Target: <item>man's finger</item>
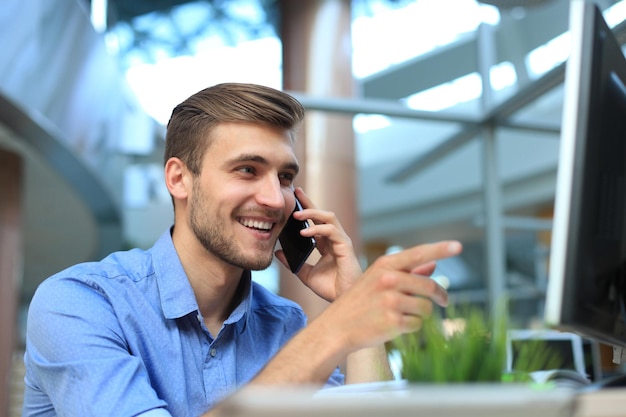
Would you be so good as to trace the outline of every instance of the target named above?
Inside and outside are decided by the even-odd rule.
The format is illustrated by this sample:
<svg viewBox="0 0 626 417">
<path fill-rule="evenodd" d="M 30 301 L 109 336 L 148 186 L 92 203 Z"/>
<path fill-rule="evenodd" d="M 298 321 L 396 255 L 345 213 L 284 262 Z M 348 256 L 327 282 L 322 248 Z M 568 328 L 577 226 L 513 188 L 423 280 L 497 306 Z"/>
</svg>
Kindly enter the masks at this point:
<svg viewBox="0 0 626 417">
<path fill-rule="evenodd" d="M 458 255 L 462 250 L 462 246 L 460 242 L 456 241 L 442 241 L 440 242 L 418 245 L 393 254 L 386 257 L 386 261 L 390 267 L 407 272 L 411 272 L 420 266 L 433 261 Z"/>
<path fill-rule="evenodd" d="M 436 267 L 436 262 L 434 261 L 430 261 L 430 262 L 420 265 L 419 265 L 410 272 L 413 274 L 423 276 L 431 276 L 434 271 L 435 271 Z"/>
</svg>

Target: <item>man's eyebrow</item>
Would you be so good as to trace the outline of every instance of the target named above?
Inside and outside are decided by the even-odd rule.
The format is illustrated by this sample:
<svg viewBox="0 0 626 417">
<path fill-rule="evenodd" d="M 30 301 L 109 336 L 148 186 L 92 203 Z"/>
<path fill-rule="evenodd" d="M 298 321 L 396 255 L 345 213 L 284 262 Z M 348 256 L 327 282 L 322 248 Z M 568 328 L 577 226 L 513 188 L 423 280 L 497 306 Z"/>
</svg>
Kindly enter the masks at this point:
<svg viewBox="0 0 626 417">
<path fill-rule="evenodd" d="M 252 162 L 264 165 L 269 165 L 270 163 L 267 159 L 259 155 L 255 154 L 242 154 L 226 162 L 229 164 L 234 164 L 246 162 Z M 295 174 L 298 174 L 300 169 L 299 164 L 295 162 L 288 162 L 281 167 L 282 170 L 289 170 L 294 171 Z"/>
</svg>

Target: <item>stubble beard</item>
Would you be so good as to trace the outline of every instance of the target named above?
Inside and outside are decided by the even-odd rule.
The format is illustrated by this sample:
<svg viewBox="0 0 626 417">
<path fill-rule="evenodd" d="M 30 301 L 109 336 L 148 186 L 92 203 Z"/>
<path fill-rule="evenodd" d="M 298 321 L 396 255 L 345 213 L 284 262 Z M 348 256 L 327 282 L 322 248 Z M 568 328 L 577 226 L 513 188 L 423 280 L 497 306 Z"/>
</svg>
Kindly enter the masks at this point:
<svg viewBox="0 0 626 417">
<path fill-rule="evenodd" d="M 273 251 L 268 251 L 266 255 L 257 254 L 257 252 L 246 254 L 239 246 L 234 236 L 226 230 L 224 223 L 218 216 L 209 215 L 207 199 L 205 195 L 201 190 L 199 185 L 194 182 L 193 197 L 190 203 L 190 225 L 194 234 L 206 251 L 226 263 L 248 270 L 263 270 L 269 267 L 273 258 Z"/>
</svg>

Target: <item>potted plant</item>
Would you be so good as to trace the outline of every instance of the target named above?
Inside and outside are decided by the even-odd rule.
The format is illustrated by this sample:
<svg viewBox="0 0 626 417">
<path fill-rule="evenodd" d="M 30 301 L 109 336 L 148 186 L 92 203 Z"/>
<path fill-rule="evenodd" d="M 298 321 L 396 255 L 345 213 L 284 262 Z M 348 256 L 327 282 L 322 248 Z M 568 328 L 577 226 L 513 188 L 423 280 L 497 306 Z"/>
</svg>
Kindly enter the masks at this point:
<svg viewBox="0 0 626 417">
<path fill-rule="evenodd" d="M 558 354 L 549 350 L 543 342 L 539 341 L 525 345 L 517 355 L 516 372 L 506 372 L 507 340 L 508 321 L 504 308 L 494 319 L 477 307 L 467 306 L 459 309 L 448 308 L 446 318 L 441 314 L 435 314 L 424 320 L 422 328 L 417 332 L 404 335 L 396 339 L 389 345 L 389 349 L 397 352 L 402 365 L 401 376 L 410 383 L 450 383 L 473 382 L 491 383 L 510 382 L 532 382 L 531 371 L 535 369 L 550 369 L 558 366 L 559 360 Z"/>
</svg>

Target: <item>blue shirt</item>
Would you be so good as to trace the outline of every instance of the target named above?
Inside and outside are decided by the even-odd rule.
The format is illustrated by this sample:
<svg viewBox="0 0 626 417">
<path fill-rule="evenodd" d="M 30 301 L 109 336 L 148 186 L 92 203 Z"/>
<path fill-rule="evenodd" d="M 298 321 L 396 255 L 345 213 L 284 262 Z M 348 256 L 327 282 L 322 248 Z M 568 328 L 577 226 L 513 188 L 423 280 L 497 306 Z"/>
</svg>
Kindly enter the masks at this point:
<svg viewBox="0 0 626 417">
<path fill-rule="evenodd" d="M 249 271 L 243 274 L 244 296 L 214 339 L 205 326 L 192 290 L 167 230 L 151 249 L 113 253 L 100 262 L 84 263 L 69 268 L 45 280 L 36 291 L 29 308 L 25 361 L 26 371 L 23 416 L 177 416 L 198 416 L 254 377 L 279 349 L 306 324 L 306 316 L 297 304 L 274 294 L 251 280 Z M 336 370 L 327 385 L 343 384 L 343 376 Z"/>
</svg>

